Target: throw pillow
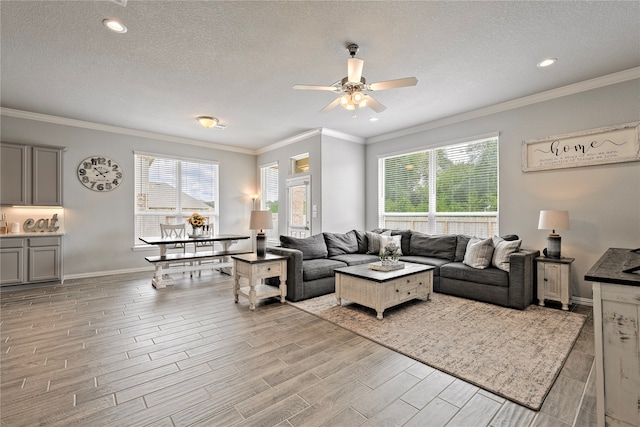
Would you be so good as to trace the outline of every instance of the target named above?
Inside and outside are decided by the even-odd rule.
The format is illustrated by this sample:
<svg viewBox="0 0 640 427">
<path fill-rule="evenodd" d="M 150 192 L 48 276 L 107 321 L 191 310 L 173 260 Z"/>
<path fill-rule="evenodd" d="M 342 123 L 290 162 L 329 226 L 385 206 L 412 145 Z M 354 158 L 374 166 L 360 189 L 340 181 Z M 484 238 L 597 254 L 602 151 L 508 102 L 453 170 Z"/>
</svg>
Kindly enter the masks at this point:
<svg viewBox="0 0 640 427">
<path fill-rule="evenodd" d="M 367 253 L 376 255 L 380 253 L 381 236 L 390 236 L 392 231 L 388 230 L 383 233 L 370 232 L 366 232 L 368 243 L 368 249 Z"/>
<path fill-rule="evenodd" d="M 488 238 L 483 240 L 473 236 L 469 241 L 463 262 L 465 264 L 471 267 L 479 269 L 486 269 L 491 265 L 492 257 L 494 249 L 492 239 Z"/>
<path fill-rule="evenodd" d="M 463 262 L 469 240 L 471 239 L 471 236 L 460 234 L 456 236 L 457 238 L 456 248 L 454 262 Z"/>
<path fill-rule="evenodd" d="M 344 234 L 323 232 L 328 252 L 328 256 L 331 257 L 338 255 L 357 253 L 358 251 L 358 244 L 355 231 L 351 231 Z"/>
<path fill-rule="evenodd" d="M 387 252 L 391 252 L 391 248 L 395 246 L 395 252 L 398 256 L 402 256 L 403 253 L 401 247 L 402 240 L 402 235 L 390 235 L 392 236 L 381 235 L 380 240 L 380 248 L 379 252 L 384 249 Z M 393 243 L 392 247 L 389 243 Z"/>
<path fill-rule="evenodd" d="M 297 238 L 281 235 L 280 240 L 282 247 L 292 249 L 296 249 L 301 251 L 303 255 L 303 260 L 322 258 L 327 258 L 328 252 L 323 234 L 319 234 L 306 238 Z"/>
<path fill-rule="evenodd" d="M 519 251 L 522 240 L 509 241 L 497 236 L 493 236 L 492 240 L 494 248 L 492 259 L 492 265 L 502 270 L 509 272 L 510 265 L 509 258 L 512 253 Z"/>
</svg>

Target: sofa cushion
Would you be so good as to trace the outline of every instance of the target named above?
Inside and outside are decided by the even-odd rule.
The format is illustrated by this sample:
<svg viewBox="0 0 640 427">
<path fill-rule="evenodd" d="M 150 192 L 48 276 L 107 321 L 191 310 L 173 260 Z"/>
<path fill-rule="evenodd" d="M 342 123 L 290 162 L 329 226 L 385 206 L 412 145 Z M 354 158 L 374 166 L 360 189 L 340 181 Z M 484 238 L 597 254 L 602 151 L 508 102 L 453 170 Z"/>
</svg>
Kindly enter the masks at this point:
<svg viewBox="0 0 640 427">
<path fill-rule="evenodd" d="M 434 276 L 439 276 L 439 270 L 441 266 L 451 262 L 440 258 L 429 257 L 417 256 L 408 255 L 410 256 L 404 256 L 400 257 L 400 261 L 433 266 L 436 268 L 433 271 Z"/>
<path fill-rule="evenodd" d="M 410 253 L 410 243 L 411 235 L 414 233 L 410 230 L 391 230 L 391 235 L 393 236 L 400 235 L 401 237 L 401 244 L 400 242 L 401 249 L 403 254 L 407 254 Z"/>
<path fill-rule="evenodd" d="M 492 266 L 508 272 L 510 268 L 510 255 L 515 252 L 519 251 L 521 244 L 521 240 L 508 241 L 498 236 L 493 236 L 492 240 L 494 248 L 492 259 Z"/>
<path fill-rule="evenodd" d="M 323 258 L 316 258 L 316 259 L 303 260 L 303 281 L 310 281 L 333 276 L 335 268 L 346 267 L 345 263 L 333 259 Z"/>
<path fill-rule="evenodd" d="M 415 256 L 415 255 L 428 257 L 441 258 L 449 261 L 453 261 L 455 257 L 457 239 L 456 235 L 429 235 L 418 232 L 413 232 L 410 241 L 410 250 L 408 255 Z"/>
<path fill-rule="evenodd" d="M 323 233 L 328 252 L 328 257 L 332 257 L 338 255 L 356 253 L 358 252 L 358 243 L 355 231 L 351 231 L 343 234 L 337 233 L 331 233 L 325 232 Z"/>
<path fill-rule="evenodd" d="M 467 247 L 468 243 L 472 236 L 460 234 L 456 236 L 456 249 L 454 261 L 457 262 L 463 262 Z"/>
<path fill-rule="evenodd" d="M 486 269 L 491 265 L 492 257 L 494 249 L 492 240 L 491 238 L 485 239 L 481 239 L 474 237 L 469 240 L 463 263 L 471 267 L 478 269 Z"/>
<path fill-rule="evenodd" d="M 509 287 L 509 274 L 502 270 L 495 268 L 477 269 L 460 262 L 451 262 L 440 267 L 440 277 L 455 279 L 462 281 L 471 282 L 468 286 L 473 286 L 473 283 L 477 283 L 502 287 Z"/>
<path fill-rule="evenodd" d="M 319 258 L 326 258 L 328 254 L 327 248 L 323 234 L 319 234 L 306 238 L 297 238 L 281 235 L 280 237 L 281 247 L 300 250 L 303 255 L 303 260 Z"/>
<path fill-rule="evenodd" d="M 343 255 L 338 255 L 331 258 L 331 259 L 343 262 L 349 265 L 356 265 L 370 263 L 374 262 L 379 261 L 379 257 L 377 255 L 369 254 L 345 254 Z"/>
<path fill-rule="evenodd" d="M 367 236 L 365 231 L 359 230 L 353 230 L 356 235 L 356 237 L 358 245 L 358 253 L 362 254 L 366 254 L 368 251 L 368 241 Z"/>
</svg>

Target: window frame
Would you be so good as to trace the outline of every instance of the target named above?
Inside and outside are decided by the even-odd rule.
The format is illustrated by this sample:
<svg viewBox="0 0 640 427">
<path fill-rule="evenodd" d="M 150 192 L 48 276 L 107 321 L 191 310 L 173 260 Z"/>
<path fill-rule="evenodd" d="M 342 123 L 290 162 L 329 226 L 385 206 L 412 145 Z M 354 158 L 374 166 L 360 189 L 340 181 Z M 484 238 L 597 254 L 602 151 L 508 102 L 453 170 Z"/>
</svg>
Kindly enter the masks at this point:
<svg viewBox="0 0 640 427">
<path fill-rule="evenodd" d="M 259 166 L 260 174 L 260 203 L 259 210 L 270 210 L 267 204 L 270 200 L 272 196 L 268 190 L 267 185 L 267 178 L 266 180 L 267 171 L 275 166 L 277 168 L 276 191 L 276 197 L 275 199 L 278 203 L 278 213 L 275 215 L 272 214 L 273 218 L 273 229 L 265 230 L 265 232 L 267 239 L 267 243 L 275 245 L 279 244 L 279 223 L 280 199 L 279 195 L 280 191 L 279 185 L 280 181 L 280 168 L 278 160 Z"/>
<path fill-rule="evenodd" d="M 213 209 L 199 212 L 210 219 L 209 223 L 213 225 L 214 233 L 218 233 L 219 227 L 219 222 L 220 206 L 219 202 L 220 196 L 220 166 L 219 161 L 199 159 L 142 151 L 134 151 L 134 213 L 134 249 L 148 246 L 138 239 L 144 235 L 138 235 L 139 232 L 137 223 L 139 217 L 164 215 L 166 224 L 166 218 L 173 217 L 177 218 L 182 217 L 186 226 L 186 220 L 194 211 L 184 206 L 183 199 L 185 192 L 179 190 L 183 185 L 184 176 L 182 172 L 182 167 L 185 163 L 190 164 L 208 165 L 213 167 L 212 183 L 213 191 Z M 176 193 L 176 211 L 138 211 L 138 201 L 140 181 L 138 166 L 138 156 L 148 156 L 166 161 L 177 162 L 174 176 Z M 160 235 L 159 229 L 154 235 Z M 176 219 L 172 222 L 180 224 Z"/>
<path fill-rule="evenodd" d="M 378 228 L 407 228 L 429 234 L 458 234 L 457 229 L 466 226 L 460 225 L 451 227 L 455 231 L 450 231 L 449 222 L 463 224 L 466 218 L 485 218 L 477 224 L 487 222 L 486 233 L 475 232 L 462 234 L 471 234 L 486 238 L 499 234 L 499 148 L 500 142 L 499 133 L 492 133 L 405 150 L 391 153 L 378 154 Z M 436 152 L 443 149 L 476 143 L 481 143 L 496 139 L 496 211 L 468 212 L 437 212 L 437 157 Z M 385 187 L 385 160 L 390 158 L 406 156 L 425 152 L 429 153 L 428 178 L 428 212 L 386 212 Z M 398 218 L 398 222 L 401 226 L 385 227 L 386 221 L 390 218 Z"/>
</svg>

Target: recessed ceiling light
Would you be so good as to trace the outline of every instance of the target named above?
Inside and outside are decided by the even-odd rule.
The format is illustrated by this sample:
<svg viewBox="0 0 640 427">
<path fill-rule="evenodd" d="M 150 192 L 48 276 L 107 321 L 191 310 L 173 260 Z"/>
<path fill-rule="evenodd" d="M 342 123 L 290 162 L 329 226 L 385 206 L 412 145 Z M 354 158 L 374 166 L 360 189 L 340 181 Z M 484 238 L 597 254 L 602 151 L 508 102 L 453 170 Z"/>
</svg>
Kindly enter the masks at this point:
<svg viewBox="0 0 640 427">
<path fill-rule="evenodd" d="M 127 28 L 122 24 L 116 20 L 110 19 L 106 19 L 102 21 L 105 26 L 112 31 L 119 33 L 125 33 L 127 32 Z"/>
<path fill-rule="evenodd" d="M 371 122 L 375 122 L 379 120 L 380 119 L 376 117 L 373 117 L 369 118 L 370 123 Z"/>
<path fill-rule="evenodd" d="M 537 64 L 537 67 L 543 68 L 541 67 L 547 67 L 553 64 L 557 61 L 557 58 L 546 58 Z"/>
</svg>

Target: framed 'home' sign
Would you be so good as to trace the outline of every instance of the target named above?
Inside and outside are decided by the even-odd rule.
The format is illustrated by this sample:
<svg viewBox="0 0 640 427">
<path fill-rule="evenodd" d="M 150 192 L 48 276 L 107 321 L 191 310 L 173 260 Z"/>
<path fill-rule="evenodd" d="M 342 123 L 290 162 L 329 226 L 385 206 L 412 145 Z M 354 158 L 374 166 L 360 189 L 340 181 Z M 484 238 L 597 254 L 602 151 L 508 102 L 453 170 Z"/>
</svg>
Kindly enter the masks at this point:
<svg viewBox="0 0 640 427">
<path fill-rule="evenodd" d="M 522 168 L 523 172 L 586 166 L 635 161 L 640 161 L 640 122 L 625 124 L 530 140 L 522 141 Z"/>
</svg>

